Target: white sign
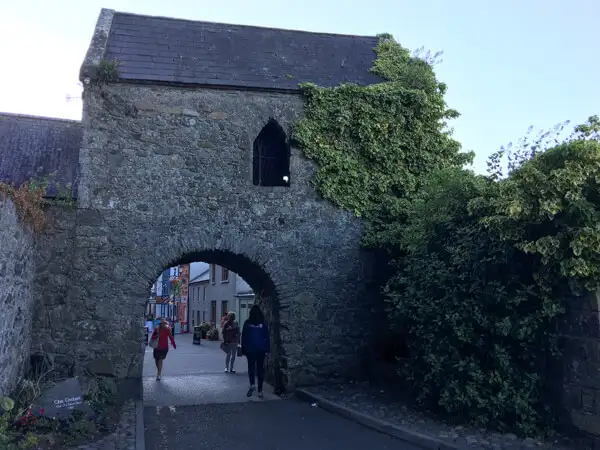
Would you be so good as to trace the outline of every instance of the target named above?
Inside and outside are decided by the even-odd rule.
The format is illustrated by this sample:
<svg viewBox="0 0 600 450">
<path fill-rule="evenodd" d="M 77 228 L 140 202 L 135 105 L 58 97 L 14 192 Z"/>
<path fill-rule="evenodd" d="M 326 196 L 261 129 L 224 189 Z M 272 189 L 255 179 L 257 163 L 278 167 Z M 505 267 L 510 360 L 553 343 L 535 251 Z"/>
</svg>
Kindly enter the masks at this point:
<svg viewBox="0 0 600 450">
<path fill-rule="evenodd" d="M 54 404 L 57 409 L 61 408 L 65 408 L 72 409 L 76 406 L 84 402 L 81 396 L 77 396 L 75 397 L 67 397 L 63 399 L 58 399 L 54 400 Z"/>
</svg>

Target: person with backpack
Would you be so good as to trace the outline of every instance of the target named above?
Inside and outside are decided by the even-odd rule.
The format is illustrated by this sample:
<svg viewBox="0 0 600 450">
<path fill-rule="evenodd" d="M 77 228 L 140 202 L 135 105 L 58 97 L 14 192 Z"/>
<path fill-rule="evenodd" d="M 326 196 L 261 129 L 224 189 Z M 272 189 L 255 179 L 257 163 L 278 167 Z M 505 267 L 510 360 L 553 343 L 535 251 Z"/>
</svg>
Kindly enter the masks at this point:
<svg viewBox="0 0 600 450">
<path fill-rule="evenodd" d="M 255 389 L 255 379 L 258 378 L 258 397 L 263 399 L 264 369 L 265 359 L 270 350 L 270 339 L 268 327 L 264 316 L 259 306 L 255 304 L 250 310 L 249 317 L 244 323 L 242 331 L 242 354 L 246 356 L 248 364 L 248 373 L 250 386 L 247 392 L 247 397 L 251 397 Z"/>
</svg>

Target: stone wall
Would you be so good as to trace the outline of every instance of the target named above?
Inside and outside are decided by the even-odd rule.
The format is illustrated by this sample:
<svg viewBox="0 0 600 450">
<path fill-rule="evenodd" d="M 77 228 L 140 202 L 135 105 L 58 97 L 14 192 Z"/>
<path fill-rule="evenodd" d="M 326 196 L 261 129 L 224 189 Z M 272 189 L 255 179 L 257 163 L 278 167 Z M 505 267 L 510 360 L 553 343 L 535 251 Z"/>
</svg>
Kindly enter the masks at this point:
<svg viewBox="0 0 600 450">
<path fill-rule="evenodd" d="M 23 375 L 29 363 L 31 340 L 31 328 L 34 305 L 33 284 L 35 273 L 34 249 L 33 236 L 30 231 L 20 223 L 14 204 L 9 199 L 1 199 L 0 204 L 0 359 L 0 395 L 8 395 L 15 387 L 19 377 Z"/>
<path fill-rule="evenodd" d="M 600 294 L 596 293 L 583 297 L 574 297 L 568 303 L 568 308 L 561 327 L 564 367 L 562 383 L 563 397 L 563 404 L 565 411 L 564 423 L 571 423 L 574 427 L 574 431 L 582 436 L 577 448 L 584 449 L 600 449 Z"/>
<path fill-rule="evenodd" d="M 54 377 L 62 377 L 72 375 L 74 368 L 73 353 L 78 346 L 78 336 L 81 324 L 75 321 L 79 317 L 78 310 L 85 307 L 83 304 L 75 304 L 69 300 L 72 277 L 75 232 L 77 217 L 77 210 L 67 206 L 55 206 L 47 209 L 48 220 L 46 228 L 36 236 L 36 272 L 34 288 L 35 296 L 35 310 L 32 329 L 33 342 L 32 347 L 33 362 L 37 364 L 45 363 L 52 369 Z"/>
<path fill-rule="evenodd" d="M 297 95 L 119 84 L 100 87 L 86 87 L 84 94 L 84 134 L 80 160 L 81 171 L 72 252 L 61 237 L 60 251 L 73 257 L 72 263 L 56 262 L 57 274 L 69 269 L 69 291 L 57 308 L 58 293 L 36 320 L 39 325 L 37 346 L 63 358 L 74 370 L 93 360 L 108 358 L 118 376 L 140 378 L 142 363 L 142 328 L 144 308 L 151 284 L 163 269 L 172 265 L 200 260 L 225 266 L 248 281 L 259 296 L 272 325 L 274 349 L 268 365 L 271 375 L 280 387 L 315 383 L 348 374 L 359 367 L 361 349 L 369 344 L 369 319 L 372 307 L 364 293 L 364 265 L 359 244 L 362 227 L 360 220 L 319 198 L 310 182 L 316 168 L 292 147 L 290 187 L 261 187 L 252 185 L 252 142 L 271 116 L 287 131 L 302 114 L 303 100 Z M 43 291 L 44 298 L 55 296 Z M 56 232 L 64 234 L 67 227 Z"/>
</svg>

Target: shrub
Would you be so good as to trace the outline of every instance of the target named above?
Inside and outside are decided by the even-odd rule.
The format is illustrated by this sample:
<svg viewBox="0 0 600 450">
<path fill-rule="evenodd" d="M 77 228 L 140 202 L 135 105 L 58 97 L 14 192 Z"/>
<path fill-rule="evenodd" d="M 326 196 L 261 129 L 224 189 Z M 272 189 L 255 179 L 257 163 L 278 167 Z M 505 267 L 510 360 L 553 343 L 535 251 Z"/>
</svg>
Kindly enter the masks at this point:
<svg viewBox="0 0 600 450">
<path fill-rule="evenodd" d="M 396 274 L 386 286 L 392 324 L 408 336 L 408 343 L 413 360 L 401 373 L 412 385 L 418 401 L 478 424 L 515 429 L 524 434 L 532 434 L 553 423 L 557 409 L 547 394 L 558 354 L 556 324 L 567 300 L 600 287 L 600 190 L 600 145 L 597 140 L 598 119 L 593 117 L 586 125 L 578 127 L 576 135 L 544 152 L 532 145 L 522 145 L 520 152 L 510 155 L 509 176 L 504 178 L 498 171 L 487 177 L 456 169 L 443 170 L 428 176 L 405 212 L 401 227 L 397 222 L 386 228 L 386 243 L 396 247 Z"/>
<path fill-rule="evenodd" d="M 29 180 L 18 187 L 8 184 L 0 182 L 0 200 L 8 198 L 14 203 L 18 216 L 22 223 L 29 225 L 34 232 L 40 232 L 48 223 L 48 218 L 44 209 L 47 204 L 58 204 L 73 207 L 77 205 L 73 198 L 70 185 L 62 186 L 54 181 L 52 184 L 57 193 L 55 200 L 49 200 L 45 197 L 50 182 L 48 177 L 40 181 Z"/>
<path fill-rule="evenodd" d="M 33 373 L 34 378 L 21 380 L 13 398 L 0 397 L 0 449 L 17 450 L 39 448 L 62 448 L 66 446 L 86 441 L 97 436 L 99 432 L 108 431 L 112 428 L 109 418 L 109 407 L 117 408 L 117 388 L 114 379 L 105 377 L 92 377 L 87 379 L 84 395 L 84 399 L 95 413 L 93 418 L 86 417 L 85 413 L 75 409 L 67 420 L 62 420 L 34 414 L 32 407 L 43 391 L 54 384 L 47 379 L 48 372 Z"/>
<path fill-rule="evenodd" d="M 0 183 L 0 199 L 9 198 L 13 201 L 18 214 L 21 221 L 31 226 L 33 231 L 38 232 L 43 229 L 47 222 L 47 218 L 43 209 L 44 203 L 44 196 L 46 189 L 46 185 L 40 185 L 32 181 L 24 184 L 17 188 L 6 184 Z"/>
</svg>

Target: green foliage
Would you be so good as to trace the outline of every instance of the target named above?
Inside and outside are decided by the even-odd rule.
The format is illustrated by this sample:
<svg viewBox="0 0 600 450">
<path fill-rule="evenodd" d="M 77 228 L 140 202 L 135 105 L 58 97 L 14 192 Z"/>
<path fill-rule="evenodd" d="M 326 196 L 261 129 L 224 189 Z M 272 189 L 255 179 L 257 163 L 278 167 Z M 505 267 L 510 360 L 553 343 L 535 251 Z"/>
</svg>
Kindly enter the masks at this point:
<svg viewBox="0 0 600 450">
<path fill-rule="evenodd" d="M 96 82 L 99 84 L 107 84 L 113 82 L 118 82 L 119 78 L 119 66 L 120 64 L 118 60 L 111 59 L 113 60 L 102 59 L 99 63 L 97 69 L 97 77 Z"/>
<path fill-rule="evenodd" d="M 15 403 L 13 399 L 9 397 L 0 397 L 0 407 L 3 412 L 3 413 L 10 412 L 15 407 Z"/>
<path fill-rule="evenodd" d="M 600 286 L 600 252 L 598 172 L 599 165 L 598 118 L 593 117 L 561 144 L 558 138 L 567 123 L 545 133 L 523 139 L 489 157 L 489 176 L 478 176 L 461 168 L 472 159 L 472 153 L 461 153 L 459 143 L 452 139 L 447 122 L 459 114 L 444 103 L 445 85 L 437 81 L 432 68 L 441 53 L 416 56 L 396 43 L 391 35 L 381 35 L 372 70 L 383 82 L 368 86 L 347 84 L 328 89 L 309 84 L 300 85 L 306 100 L 305 118 L 296 123 L 292 138 L 318 168 L 313 182 L 323 198 L 366 219 L 365 245 L 384 250 L 393 260 L 395 274 L 385 286 L 391 323 L 401 335 L 407 336 L 412 359 L 402 370 L 403 382 L 410 382 L 417 401 L 478 424 L 515 429 L 524 434 L 534 434 L 552 421 L 556 410 L 546 393 L 558 356 L 556 324 L 566 300 Z"/>
<path fill-rule="evenodd" d="M 301 88 L 306 100 L 305 117 L 294 126 L 293 138 L 308 158 L 314 160 L 319 168 L 314 179 L 315 186 L 323 197 L 359 216 L 372 218 L 382 206 L 407 197 L 417 190 L 420 178 L 428 172 L 446 167 L 459 167 L 472 159 L 472 154 L 460 153 L 460 144 L 452 139 L 446 125 L 446 121 L 459 116 L 456 111 L 447 108 L 444 99 L 445 85 L 437 81 L 431 65 L 424 60 L 414 57 L 388 35 L 382 35 L 376 51 L 377 55 L 372 72 L 382 78 L 382 83 L 366 86 L 347 84 L 331 88 L 324 88 L 311 84 L 302 84 Z"/>
<path fill-rule="evenodd" d="M 446 122 L 459 115 L 444 103 L 445 85 L 437 81 L 432 67 L 442 54 L 411 54 L 389 35 L 381 35 L 372 72 L 383 81 L 366 87 L 348 84 L 326 89 L 312 84 L 300 85 L 306 100 L 305 116 L 293 129 L 293 140 L 318 167 L 313 183 L 324 198 L 368 220 L 364 244 L 383 251 L 393 260 L 395 274 L 385 286 L 391 323 L 398 333 L 407 337 L 412 359 L 402 369 L 402 383 L 409 382 L 417 401 L 475 423 L 535 434 L 553 421 L 557 408 L 547 391 L 559 356 L 556 332 L 557 322 L 568 300 L 600 287 L 600 191 L 600 120 L 594 115 L 562 143 L 559 138 L 567 122 L 534 137 L 529 136 L 489 157 L 489 176 L 479 176 L 461 168 L 472 159 L 472 153 L 461 153 L 459 143 L 452 138 Z"/>
<path fill-rule="evenodd" d="M 386 287 L 392 323 L 407 336 L 412 358 L 401 373 L 412 386 L 418 401 L 480 425 L 511 428 L 528 435 L 538 432 L 554 420 L 557 406 L 547 390 L 559 356 L 556 335 L 557 321 L 569 300 L 600 287 L 600 146 L 598 140 L 599 120 L 593 117 L 562 143 L 557 138 L 564 126 L 559 126 L 553 132 L 519 142 L 516 151 L 504 149 L 490 158 L 490 175 L 486 177 L 452 168 L 429 174 L 403 213 L 403 222 L 387 226 L 385 243 L 395 250 L 397 271 Z M 508 174 L 504 177 L 502 166 L 508 166 Z"/>
</svg>

